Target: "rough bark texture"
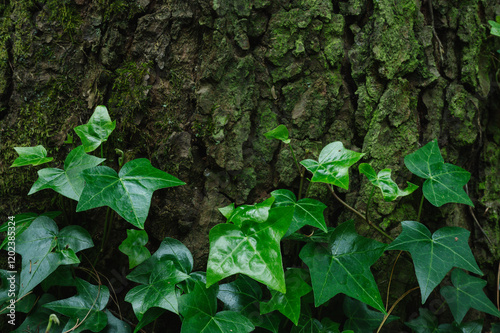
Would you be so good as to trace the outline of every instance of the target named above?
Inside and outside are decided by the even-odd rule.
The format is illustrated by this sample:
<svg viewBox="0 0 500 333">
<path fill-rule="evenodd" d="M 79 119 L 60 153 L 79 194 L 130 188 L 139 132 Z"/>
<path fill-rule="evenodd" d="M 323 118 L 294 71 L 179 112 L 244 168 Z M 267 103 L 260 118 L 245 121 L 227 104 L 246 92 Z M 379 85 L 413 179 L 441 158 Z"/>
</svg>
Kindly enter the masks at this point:
<svg viewBox="0 0 500 333">
<path fill-rule="evenodd" d="M 279 186 L 297 191 L 299 174 L 292 162 L 289 149 L 262 135 L 282 122 L 291 130 L 298 159 L 314 158 L 325 144 L 339 140 L 348 148 L 366 153 L 364 160 L 377 170 L 390 167 L 401 185 L 407 180 L 419 183 L 404 166 L 403 157 L 436 137 L 446 161 L 461 166 L 473 174 L 467 188 L 476 208 L 450 204 L 438 209 L 424 203 L 424 219 L 431 230 L 447 225 L 471 229 L 471 245 L 488 279 L 490 292 L 495 289 L 495 266 L 499 258 L 500 230 L 500 143 L 499 88 L 494 81 L 494 38 L 490 38 L 486 22 L 500 12 L 500 6 L 496 0 L 379 0 L 375 1 L 287 0 L 61 0 L 13 0 L 0 3 L 0 211 L 3 216 L 29 210 L 34 211 L 58 207 L 45 191 L 29 197 L 25 196 L 36 177 L 36 168 L 8 169 L 16 155 L 12 147 L 42 144 L 62 162 L 71 147 L 64 142 L 74 127 L 87 121 L 96 105 L 106 105 L 119 125 L 104 149 L 110 163 L 115 165 L 114 147 L 126 151 L 126 159 L 148 157 L 154 166 L 175 175 L 189 185 L 156 192 L 146 227 L 153 240 L 152 250 L 165 235 L 182 240 L 192 251 L 198 268 L 203 268 L 208 254 L 208 230 L 224 220 L 216 209 L 232 202 L 239 204 L 259 201 Z M 415 219 L 420 193 L 395 203 L 386 203 L 377 194 L 371 215 L 392 236 L 400 232 L 399 221 Z M 353 169 L 349 193 L 340 194 L 352 205 L 364 210 L 369 189 L 366 180 Z M 310 194 L 329 205 L 327 216 L 330 226 L 352 217 L 320 186 L 312 186 Z M 101 211 L 95 211 L 90 222 L 88 215 L 77 215 L 99 240 Z M 402 268 L 399 286 L 393 291 L 395 299 L 412 285 Z M 129 226 L 122 220 L 115 224 L 117 248 Z M 386 258 L 378 280 L 387 279 L 387 268 L 393 258 Z M 493 244 L 489 244 L 473 219 L 473 213 Z M 406 320 L 416 308 L 409 307 L 398 314 Z M 360 223 L 359 230 L 371 236 L 380 237 Z"/>
</svg>

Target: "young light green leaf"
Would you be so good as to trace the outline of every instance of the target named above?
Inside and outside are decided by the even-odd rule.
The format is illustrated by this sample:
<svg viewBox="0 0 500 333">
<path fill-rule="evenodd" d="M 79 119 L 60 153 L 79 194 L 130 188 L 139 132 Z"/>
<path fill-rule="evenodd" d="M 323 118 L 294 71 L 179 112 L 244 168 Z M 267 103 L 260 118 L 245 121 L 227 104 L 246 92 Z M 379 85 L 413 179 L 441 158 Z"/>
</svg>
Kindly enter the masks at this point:
<svg viewBox="0 0 500 333">
<path fill-rule="evenodd" d="M 146 311 L 154 307 L 162 308 L 178 314 L 178 305 L 175 285 L 190 276 L 176 269 L 174 264 L 171 260 L 163 259 L 157 263 L 151 274 L 149 284 L 135 287 L 128 292 L 124 300 L 131 303 L 136 317 L 141 320 Z"/>
<path fill-rule="evenodd" d="M 500 23 L 497 22 L 492 20 L 488 20 L 488 22 L 491 26 L 490 33 L 493 35 L 500 37 Z"/>
<path fill-rule="evenodd" d="M 109 291 L 107 287 L 102 285 L 100 286 L 93 285 L 86 281 L 81 279 L 76 280 L 77 295 L 69 298 L 48 303 L 43 306 L 46 308 L 55 311 L 71 318 L 65 326 L 63 330 L 68 330 L 72 328 L 77 324 L 81 324 L 72 332 L 79 332 L 87 330 L 94 332 L 100 332 L 107 324 L 107 317 L 106 313 L 102 311 L 108 303 L 109 297 Z"/>
<path fill-rule="evenodd" d="M 364 303 L 349 297 L 346 297 L 344 300 L 343 307 L 344 313 L 348 318 L 344 325 L 344 329 L 351 330 L 358 333 L 371 333 L 380 326 L 384 318 L 384 314 L 380 312 L 369 309 L 367 305 Z M 400 318 L 392 315 L 387 318 L 386 323 L 399 319 Z"/>
<path fill-rule="evenodd" d="M 451 164 L 445 163 L 438 148 L 437 140 L 433 140 L 415 152 L 406 156 L 404 162 L 407 168 L 414 174 L 425 179 L 422 190 L 425 197 L 434 206 L 439 207 L 447 203 L 461 203 L 473 206 L 472 202 L 462 187 L 466 185 L 470 178 L 470 173 L 459 167 Z"/>
<path fill-rule="evenodd" d="M 44 189 L 51 189 L 71 199 L 78 201 L 84 188 L 85 182 L 82 176 L 82 171 L 96 166 L 103 162 L 105 159 L 100 158 L 86 154 L 82 145 L 70 151 L 64 163 L 64 170 L 53 168 L 45 168 L 38 171 L 39 178 L 38 178 L 29 191 L 28 196 Z"/>
<path fill-rule="evenodd" d="M 33 165 L 34 166 L 46 163 L 51 161 L 54 159 L 51 157 L 47 157 L 47 151 L 43 146 L 39 145 L 35 147 L 14 147 L 19 156 L 13 163 L 10 167 L 17 167 L 29 165 Z"/>
<path fill-rule="evenodd" d="M 260 313 L 265 314 L 277 310 L 288 318 L 289 318 L 297 327 L 301 312 L 301 297 L 309 293 L 312 289 L 303 279 L 299 268 L 287 270 L 285 274 L 286 288 L 289 292 L 285 294 L 272 290 L 271 291 L 272 299 L 268 302 L 260 302 Z"/>
<path fill-rule="evenodd" d="M 365 154 L 345 149 L 341 142 L 337 141 L 329 144 L 323 148 L 317 161 L 309 159 L 301 161 L 302 165 L 313 174 L 311 182 L 320 182 L 334 185 L 348 190 L 349 180 L 349 175 L 348 171 L 349 167 L 359 161 Z"/>
<path fill-rule="evenodd" d="M 403 250 L 411 252 L 414 263 L 416 276 L 420 287 L 422 298 L 422 304 L 425 302 L 432 291 L 442 280 L 447 273 L 454 267 L 462 268 L 480 275 L 483 275 L 474 258 L 468 244 L 468 239 L 470 234 L 467 230 L 456 227 L 444 227 L 435 232 L 431 238 L 431 233 L 423 224 L 413 221 L 402 221 L 403 232 L 389 245 L 388 250 Z"/>
<path fill-rule="evenodd" d="M 268 218 L 270 209 L 275 199 L 272 197 L 261 203 L 257 203 L 253 205 L 242 205 L 234 209 L 234 204 L 218 209 L 227 219 L 227 223 L 231 222 L 241 228 L 242 222 L 246 221 L 250 221 L 260 223 L 265 222 Z"/>
<path fill-rule="evenodd" d="M 100 146 L 101 143 L 106 141 L 110 134 L 112 133 L 116 126 L 116 121 L 111 121 L 107 108 L 104 106 L 97 106 L 94 112 L 89 120 L 87 124 L 81 125 L 74 128 L 75 132 L 80 138 L 84 147 L 85 152 L 89 152 L 93 151 Z"/>
<path fill-rule="evenodd" d="M 31 329 L 38 327 L 47 327 L 49 317 L 53 312 L 42 306 L 45 304 L 56 300 L 56 298 L 50 294 L 43 294 L 36 303 L 35 307 L 21 325 L 19 325 L 12 333 L 21 333 L 32 332 Z M 68 320 L 66 317 L 58 316 L 60 321 L 60 325 L 53 325 L 51 329 L 50 333 L 61 333 Z"/>
<path fill-rule="evenodd" d="M 74 253 L 93 246 L 92 239 L 86 230 L 78 226 L 69 226 L 63 229 L 59 232 L 56 223 L 51 219 L 45 216 L 40 216 L 32 222 L 30 226 L 16 241 L 16 250 L 22 257 L 22 269 L 20 279 L 21 286 L 17 297 L 21 297 L 31 290 L 53 272 L 61 265 L 74 264 L 79 263 L 79 260 Z"/>
<path fill-rule="evenodd" d="M 144 229 L 144 224 L 148 214 L 151 201 L 152 194 L 155 190 L 175 186 L 184 185 L 185 183 L 167 173 L 153 167 L 148 159 L 141 158 L 129 162 L 124 165 L 118 175 L 113 169 L 104 166 L 100 166 L 84 170 L 83 175 L 86 185 L 81 195 L 77 208 L 77 212 L 99 207 L 104 206 L 108 206 L 114 210 L 127 221 L 140 229 Z"/>
<path fill-rule="evenodd" d="M 285 143 L 285 144 L 289 144 L 291 141 L 289 138 L 289 134 L 288 130 L 286 126 L 281 124 L 282 125 L 280 125 L 274 129 L 266 133 L 263 134 L 266 138 L 273 139 L 271 138 L 277 139 Z"/>
<path fill-rule="evenodd" d="M 146 245 L 148 241 L 148 235 L 146 231 L 142 230 L 129 229 L 127 232 L 127 238 L 120 244 L 119 249 L 120 251 L 128 256 L 129 260 L 129 270 L 140 264 L 150 257 L 152 257 L 148 249 L 143 245 Z"/>
<path fill-rule="evenodd" d="M 15 234 L 13 239 L 17 239 L 31 224 L 39 215 L 32 213 L 22 213 L 14 216 L 14 220 L 5 222 L 0 228 L 0 232 L 6 232 L 10 231 L 9 227 L 12 228 L 12 224 L 16 225 L 15 226 Z M 46 216 L 53 219 L 61 214 L 61 212 L 48 212 L 46 213 L 42 213 L 41 216 Z M 1 242 L 0 249 L 4 249 L 6 245 L 9 241 L 9 237 L 12 237 L 12 233 Z"/>
<path fill-rule="evenodd" d="M 328 245 L 313 243 L 309 243 L 304 246 L 299 255 L 309 268 L 311 277 L 316 307 L 324 303 L 339 293 L 343 293 L 359 300 L 385 313 L 385 309 L 376 283 L 369 267 L 374 264 L 383 253 L 386 248 L 386 244 L 362 237 L 357 234 L 352 220 L 339 225 L 331 235 Z"/>
<path fill-rule="evenodd" d="M 483 292 L 483 288 L 486 286 L 487 282 L 481 279 L 469 275 L 464 271 L 460 269 L 454 269 L 451 275 L 453 286 L 446 286 L 441 288 L 440 292 L 446 300 L 456 322 L 461 323 L 464 317 L 470 308 L 472 308 L 495 316 L 500 317 L 500 312 Z"/>
<path fill-rule="evenodd" d="M 211 285 L 226 277 L 239 273 L 245 274 L 275 290 L 285 293 L 286 291 L 280 246 L 280 241 L 288 229 L 293 215 L 293 209 L 289 207 L 277 207 L 270 210 L 268 221 L 261 223 L 254 223 L 250 221 L 243 222 L 241 227 L 231 224 L 219 224 L 212 228 L 209 235 L 210 245 L 210 250 L 207 268 L 207 286 Z"/>
<path fill-rule="evenodd" d="M 361 163 L 359 166 L 359 171 L 364 174 L 373 185 L 379 188 L 382 192 L 383 197 L 385 201 L 392 201 L 399 197 L 408 195 L 415 191 L 418 187 L 417 185 L 407 182 L 408 186 L 405 190 L 401 190 L 395 182 L 391 178 L 391 169 L 385 169 L 381 170 L 377 175 L 374 170 L 369 164 L 365 163 Z"/>
<path fill-rule="evenodd" d="M 291 224 L 287 232 L 284 237 L 290 235 L 304 226 L 309 225 L 320 229 L 327 233 L 326 223 L 323 215 L 323 211 L 327 206 L 315 199 L 305 198 L 297 201 L 295 195 L 290 190 L 276 190 L 270 194 L 275 198 L 274 207 L 293 207 L 294 211 Z"/>
</svg>

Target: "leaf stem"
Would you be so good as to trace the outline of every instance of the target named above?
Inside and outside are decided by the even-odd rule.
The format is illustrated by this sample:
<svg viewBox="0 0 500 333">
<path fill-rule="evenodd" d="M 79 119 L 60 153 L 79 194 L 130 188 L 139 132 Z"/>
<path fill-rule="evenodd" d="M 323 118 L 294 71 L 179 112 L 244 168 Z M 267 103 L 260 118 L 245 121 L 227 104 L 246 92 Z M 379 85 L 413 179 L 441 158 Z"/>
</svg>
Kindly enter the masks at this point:
<svg viewBox="0 0 500 333">
<path fill-rule="evenodd" d="M 372 189 L 370 194 L 369 197 L 367 204 L 366 211 L 366 215 L 364 216 L 366 216 L 365 220 L 368 221 L 369 221 L 369 210 L 373 194 L 374 194 L 375 186 L 372 186 Z"/>
<path fill-rule="evenodd" d="M 421 200 L 420 203 L 417 217 L 417 221 L 420 222 L 420 219 L 423 206 L 424 199 L 424 195 L 422 194 Z"/>
<path fill-rule="evenodd" d="M 417 286 L 407 291 L 401 296 L 396 301 L 392 306 L 388 312 L 384 317 L 384 318 L 377 331 L 377 333 L 381 332 L 380 331 L 387 319 L 390 315 L 397 304 L 408 295 L 408 294 L 417 289 L 419 289 L 419 287 Z"/>
<path fill-rule="evenodd" d="M 387 289 L 386 307 L 386 311 L 387 311 L 389 303 L 390 288 L 395 267 L 397 262 L 399 258 L 403 252 L 402 250 L 401 250 L 396 258 L 392 268 L 390 277 Z"/>
<path fill-rule="evenodd" d="M 387 238 L 392 241 L 394 241 L 394 238 L 378 227 L 369 220 L 366 219 L 366 216 L 361 213 L 360 212 L 349 205 L 341 199 L 339 198 L 330 184 L 326 184 L 335 198 L 347 208 L 359 216 L 364 220 L 373 228 L 379 232 L 381 234 Z"/>
<path fill-rule="evenodd" d="M 289 145 L 292 155 L 294 161 L 300 175 L 300 179 L 299 192 L 298 199 L 299 201 L 302 197 L 303 184 L 304 176 L 304 170 L 301 169 L 297 159 L 294 152 L 291 142 L 290 141 Z"/>
</svg>

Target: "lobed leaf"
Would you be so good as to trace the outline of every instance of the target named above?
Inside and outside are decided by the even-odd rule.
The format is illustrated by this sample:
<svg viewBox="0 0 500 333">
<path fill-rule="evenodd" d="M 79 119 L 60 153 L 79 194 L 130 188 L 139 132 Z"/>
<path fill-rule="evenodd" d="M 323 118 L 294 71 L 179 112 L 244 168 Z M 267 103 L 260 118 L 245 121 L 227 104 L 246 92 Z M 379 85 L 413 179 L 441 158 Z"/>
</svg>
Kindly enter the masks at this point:
<svg viewBox="0 0 500 333">
<path fill-rule="evenodd" d="M 256 327 L 244 316 L 239 313 L 230 311 L 217 312 L 214 316 L 209 316 L 204 313 L 199 313 L 184 320 L 181 329 L 181 333 L 225 333 L 229 332 L 236 333 L 243 333 L 252 332 Z"/>
<path fill-rule="evenodd" d="M 17 239 L 31 224 L 39 215 L 32 213 L 22 213 L 14 216 L 14 220 L 13 222 L 15 226 L 15 239 Z M 0 232 L 8 232 L 9 228 L 12 225 L 9 220 L 0 226 Z M 61 212 L 49 212 L 40 214 L 40 216 L 46 216 L 53 219 L 61 214 Z M 7 237 L 1 242 L 0 249 L 4 249 L 6 244 L 9 242 L 9 237 Z"/>
<path fill-rule="evenodd" d="M 418 186 L 409 182 L 407 187 L 405 190 L 401 190 L 395 182 L 391 178 L 391 169 L 385 169 L 381 170 L 377 175 L 374 170 L 369 164 L 365 163 L 361 163 L 359 166 L 359 171 L 365 175 L 372 184 L 380 189 L 382 193 L 384 200 L 389 202 L 395 200 L 397 197 L 406 196 L 410 194 L 416 190 Z"/>
<path fill-rule="evenodd" d="M 127 237 L 119 246 L 119 250 L 123 253 L 127 255 L 129 259 L 129 269 L 131 269 L 143 262 L 150 257 L 151 257 L 151 253 L 149 251 L 144 245 L 146 245 L 148 241 L 148 236 L 147 232 L 143 230 L 139 230 L 129 229 L 127 232 Z"/>
<path fill-rule="evenodd" d="M 51 157 L 47 157 L 47 150 L 41 145 L 34 147 L 14 147 L 19 156 L 13 163 L 10 167 L 17 167 L 29 165 L 33 165 L 34 166 L 46 163 L 51 161 L 54 159 Z"/>
<path fill-rule="evenodd" d="M 453 324 L 439 324 L 438 320 L 434 314 L 429 310 L 424 308 L 420 308 L 419 311 L 420 316 L 417 318 L 405 323 L 405 325 L 409 327 L 413 330 L 418 333 L 482 333 L 482 324 L 480 321 L 476 321 L 465 323 L 460 325 L 454 322 Z"/>
<path fill-rule="evenodd" d="M 108 111 L 106 107 L 101 105 L 102 106 L 97 106 L 94 112 L 89 120 L 87 124 L 81 125 L 74 128 L 75 133 L 79 136 L 82 142 L 85 152 L 91 152 L 100 146 L 102 142 L 105 142 L 116 126 L 116 121 L 111 121 Z"/>
<path fill-rule="evenodd" d="M 12 333 L 22 333 L 31 332 L 30 328 L 32 329 L 36 327 L 47 327 L 49 316 L 53 312 L 43 306 L 44 305 L 55 300 L 56 299 L 53 295 L 49 294 L 43 294 L 38 300 L 34 308 L 30 313 L 23 323 L 16 328 Z M 50 333 L 61 333 L 68 320 L 66 317 L 58 316 L 60 323 L 59 325 L 53 325 L 51 329 Z"/>
<path fill-rule="evenodd" d="M 364 303 L 349 297 L 345 297 L 343 304 L 344 313 L 348 318 L 344 325 L 344 329 L 353 331 L 357 333 L 371 333 L 380 326 L 385 316 L 383 313 L 369 309 L 367 305 Z M 387 319 L 386 323 L 399 319 L 399 317 L 390 315 Z"/>
</svg>

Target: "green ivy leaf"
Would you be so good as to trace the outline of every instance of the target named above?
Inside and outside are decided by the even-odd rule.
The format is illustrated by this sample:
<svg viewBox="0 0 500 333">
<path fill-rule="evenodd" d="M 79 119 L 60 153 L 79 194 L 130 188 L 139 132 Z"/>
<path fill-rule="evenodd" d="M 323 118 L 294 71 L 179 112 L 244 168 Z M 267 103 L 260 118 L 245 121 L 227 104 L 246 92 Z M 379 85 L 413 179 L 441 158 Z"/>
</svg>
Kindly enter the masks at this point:
<svg viewBox="0 0 500 333">
<path fill-rule="evenodd" d="M 152 194 L 155 190 L 175 186 L 184 185 L 185 183 L 167 173 L 153 167 L 148 159 L 141 158 L 129 162 L 125 164 L 118 174 L 112 169 L 104 166 L 100 166 L 84 170 L 83 175 L 86 185 L 81 195 L 77 208 L 77 212 L 99 207 L 104 206 L 108 206 L 114 210 L 127 221 L 140 229 L 144 229 L 144 223 L 148 215 Z"/>
<path fill-rule="evenodd" d="M 71 318 L 65 326 L 63 330 L 68 330 L 74 327 L 75 325 L 80 324 L 73 332 L 81 332 L 85 330 L 89 330 L 93 332 L 100 332 L 107 324 L 107 317 L 106 313 L 102 311 L 108 303 L 109 297 L 109 291 L 107 287 L 102 285 L 100 286 L 93 285 L 86 281 L 81 279 L 76 280 L 77 295 L 69 298 L 48 303 L 43 306 L 46 308 L 55 311 Z"/>
<path fill-rule="evenodd" d="M 127 232 L 127 238 L 120 244 L 119 249 L 120 251 L 128 256 L 129 260 L 129 269 L 131 269 L 143 262 L 151 256 L 150 251 L 143 245 L 146 245 L 148 241 L 148 235 L 146 231 L 142 230 L 129 229 Z"/>
<path fill-rule="evenodd" d="M 265 302 L 260 303 L 260 313 L 265 314 L 277 310 L 291 320 L 296 325 L 298 325 L 301 311 L 301 297 L 309 293 L 312 289 L 302 278 L 302 273 L 300 269 L 288 269 L 285 274 L 286 289 L 289 291 L 285 294 L 272 290 L 271 291 L 272 298 L 269 302 Z"/>
<path fill-rule="evenodd" d="M 31 224 L 39 215 L 34 213 L 22 213 L 14 216 L 14 221 L 12 221 L 15 226 L 15 235 L 13 239 L 18 239 L 19 237 Z M 11 221 L 8 221 L 0 226 L 0 232 L 9 232 L 9 227 L 13 227 Z M 49 212 L 40 214 L 40 216 L 46 216 L 53 219 L 61 214 L 61 212 Z M 8 235 L 2 242 L 0 246 L 0 249 L 5 249 L 5 245 L 9 242 L 9 237 L 12 237 L 12 235 Z"/>
<path fill-rule="evenodd" d="M 483 292 L 483 288 L 486 286 L 487 282 L 481 279 L 469 275 L 464 271 L 460 269 L 454 269 L 451 275 L 453 286 L 446 286 L 439 290 L 449 305 L 451 311 L 456 322 L 461 323 L 464 317 L 470 308 L 472 308 L 495 316 L 500 317 L 500 312 Z"/>
<path fill-rule="evenodd" d="M 438 320 L 435 315 L 428 310 L 429 309 L 421 308 L 419 310 L 420 317 L 405 323 L 405 325 L 409 327 L 413 330 L 418 333 L 482 333 L 482 326 L 483 326 L 481 321 L 476 321 L 465 323 L 460 325 L 454 322 L 453 324 L 443 324 L 439 325 Z"/>
<path fill-rule="evenodd" d="M 423 194 L 432 205 L 439 207 L 447 203 L 461 203 L 473 206 L 472 202 L 462 187 L 466 185 L 470 178 L 470 173 L 459 167 L 449 163 L 445 163 L 439 150 L 437 140 L 433 140 L 415 152 L 406 156 L 404 162 L 407 168 L 414 174 L 422 178 L 426 179 L 423 185 Z"/>
<path fill-rule="evenodd" d="M 343 307 L 344 313 L 348 318 L 344 325 L 344 329 L 351 330 L 358 333 L 371 333 L 380 326 L 384 318 L 384 314 L 380 312 L 369 309 L 365 303 L 361 302 L 347 296 L 344 300 Z M 387 318 L 386 323 L 399 319 L 400 318 L 392 315 Z"/>
<path fill-rule="evenodd" d="M 252 279 L 244 275 L 239 275 L 237 279 L 230 283 L 220 285 L 217 297 L 220 300 L 224 303 L 224 310 L 234 311 L 242 314 L 246 317 L 256 326 L 264 328 L 274 333 L 278 333 L 281 318 L 277 313 L 273 313 L 264 315 L 260 315 L 259 303 L 262 298 L 262 291 L 260 285 Z"/>
<path fill-rule="evenodd" d="M 153 322 L 158 318 L 164 313 L 166 312 L 166 310 L 161 308 L 150 308 L 142 317 L 142 318 L 136 326 L 134 330 L 134 333 L 138 332 L 144 327 L 149 324 Z"/>
<path fill-rule="evenodd" d="M 195 277 L 185 281 L 192 285 L 191 286 L 186 294 L 180 296 L 178 301 L 179 307 L 179 313 L 185 318 L 192 317 L 199 313 L 203 313 L 209 316 L 213 316 L 217 311 L 217 303 L 218 285 L 207 286 L 206 283 L 200 280 Z"/>
<path fill-rule="evenodd" d="M 54 159 L 51 157 L 47 157 L 47 150 L 41 145 L 34 147 L 14 147 L 19 156 L 13 163 L 10 167 L 17 167 L 29 165 L 33 165 L 34 166 L 46 163 L 51 161 Z"/>
<path fill-rule="evenodd" d="M 275 290 L 285 293 L 286 291 L 280 246 L 280 241 L 288 229 L 292 219 L 293 209 L 289 207 L 280 207 L 271 209 L 268 220 L 262 223 L 254 223 L 245 220 L 240 227 L 232 224 L 219 224 L 212 228 L 209 234 L 210 250 L 207 268 L 207 286 L 211 285 L 226 277 L 239 273 L 245 274 Z"/>
<path fill-rule="evenodd" d="M 87 124 L 81 125 L 74 128 L 74 130 L 81 140 L 85 150 L 85 152 L 89 152 L 93 151 L 100 146 L 102 142 L 105 142 L 116 126 L 116 121 L 111 121 L 107 108 L 104 106 L 97 106 L 94 112 L 89 120 Z"/>
<path fill-rule="evenodd" d="M 106 328 L 102 331 L 100 332 L 105 333 L 128 333 L 132 332 L 130 325 L 119 319 L 114 316 L 110 311 L 107 310 L 103 312 L 105 312 L 107 316 L 107 324 Z"/>
<path fill-rule="evenodd" d="M 263 202 L 252 205 L 242 205 L 236 208 L 231 204 L 218 210 L 227 218 L 227 222 L 230 222 L 240 227 L 244 221 L 250 221 L 260 223 L 265 222 L 268 218 L 270 209 L 275 199 L 272 196 Z"/>
<path fill-rule="evenodd" d="M 146 311 L 153 307 L 162 308 L 178 314 L 178 305 L 176 292 L 175 288 L 176 284 L 188 278 L 188 275 L 176 269 L 174 263 L 170 260 L 164 259 L 157 262 L 150 276 L 149 284 L 138 286 L 130 290 L 125 297 L 125 301 L 131 303 L 136 317 L 141 320 Z"/>
<path fill-rule="evenodd" d="M 82 176 L 82 171 L 96 166 L 103 162 L 105 159 L 100 158 L 86 154 L 82 145 L 70 151 L 64 163 L 64 170 L 53 168 L 45 168 L 38 171 L 39 178 L 38 178 L 29 191 L 28 196 L 44 189 L 51 189 L 64 196 L 74 200 L 78 201 L 84 188 L 85 182 Z"/>
<path fill-rule="evenodd" d="M 36 327 L 41 327 L 46 328 L 48 323 L 50 314 L 54 312 L 42 306 L 48 303 L 56 300 L 56 298 L 50 294 L 43 294 L 38 300 L 35 307 L 21 325 L 19 325 L 12 333 L 20 333 L 33 332 L 30 330 Z M 53 324 L 50 333 L 61 333 L 68 320 L 69 319 L 65 317 L 59 316 L 60 324 L 58 325 Z"/>
<path fill-rule="evenodd" d="M 339 327 L 340 325 L 324 318 L 321 322 L 314 318 L 312 318 L 310 314 L 306 314 L 302 313 L 299 322 L 297 326 L 293 326 L 290 333 L 339 333 Z"/>
<path fill-rule="evenodd" d="M 42 281 L 41 286 L 45 292 L 49 290 L 51 286 L 76 286 L 76 282 L 71 271 L 70 266 L 66 265 L 67 266 L 60 266 L 52 273 L 46 278 Z"/>
<path fill-rule="evenodd" d="M 291 141 L 289 138 L 289 132 L 286 126 L 281 124 L 282 125 L 280 125 L 274 129 L 264 134 L 265 137 L 271 139 L 277 139 L 285 143 L 285 144 L 289 144 Z"/>
<path fill-rule="evenodd" d="M 311 182 L 321 182 L 334 185 L 348 190 L 349 180 L 349 175 L 348 171 L 349 167 L 359 161 L 365 154 L 345 149 L 341 142 L 337 141 L 329 144 L 323 148 L 317 161 L 309 159 L 301 161 L 302 165 L 313 174 Z"/>
<path fill-rule="evenodd" d="M 177 240 L 172 238 L 166 237 L 162 242 L 156 252 L 132 271 L 126 278 L 130 280 L 142 284 L 148 284 L 153 271 L 160 261 L 165 260 L 169 260 L 173 262 L 176 269 L 187 274 L 191 273 L 193 266 L 193 258 L 191 253 L 184 244 Z"/>
<path fill-rule="evenodd" d="M 435 232 L 432 236 L 430 232 L 423 224 L 413 221 L 402 221 L 403 232 L 389 245 L 388 250 L 405 250 L 411 253 L 414 263 L 417 280 L 421 291 L 423 305 L 432 291 L 442 280 L 447 273 L 454 267 L 462 268 L 480 275 L 483 275 L 474 258 L 468 244 L 468 239 L 470 234 L 467 230 L 456 227 L 444 227 Z"/>
<path fill-rule="evenodd" d="M 391 169 L 385 169 L 381 170 L 377 175 L 374 170 L 369 164 L 365 163 L 361 163 L 359 166 L 359 171 L 364 174 L 373 185 L 379 188 L 382 192 L 383 197 L 385 201 L 389 202 L 395 200 L 397 197 L 406 196 L 410 194 L 416 190 L 418 186 L 407 181 L 408 186 L 405 190 L 401 190 L 395 182 L 391 178 Z"/>
<path fill-rule="evenodd" d="M 352 220 L 339 225 L 332 234 L 327 245 L 314 243 L 309 243 L 304 246 L 299 255 L 309 268 L 311 277 L 316 307 L 324 303 L 339 293 L 343 293 L 359 300 L 385 313 L 385 311 L 377 285 L 369 267 L 374 264 L 383 253 L 386 248 L 386 244 L 362 237 L 357 234 Z"/>
<path fill-rule="evenodd" d="M 270 194 L 275 198 L 274 207 L 293 207 L 294 211 L 291 224 L 287 232 L 284 237 L 288 236 L 306 225 L 309 225 L 320 229 L 327 233 L 327 229 L 323 214 L 324 209 L 328 207 L 316 199 L 305 198 L 297 201 L 295 195 L 290 190 L 276 190 Z"/>
<path fill-rule="evenodd" d="M 496 22 L 497 21 L 488 20 L 488 22 L 491 26 L 490 33 L 493 35 L 500 37 L 500 23 Z"/>
<path fill-rule="evenodd" d="M 22 257 L 22 269 L 20 279 L 21 286 L 19 292 L 18 297 L 22 297 L 36 286 L 59 267 L 61 265 L 76 264 L 80 262 L 75 253 L 85 249 L 93 247 L 92 239 L 86 230 L 79 226 L 69 226 L 59 231 L 55 222 L 51 219 L 45 216 L 40 216 L 32 222 L 30 226 L 16 241 L 16 250 Z"/>
</svg>

